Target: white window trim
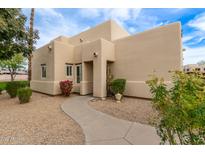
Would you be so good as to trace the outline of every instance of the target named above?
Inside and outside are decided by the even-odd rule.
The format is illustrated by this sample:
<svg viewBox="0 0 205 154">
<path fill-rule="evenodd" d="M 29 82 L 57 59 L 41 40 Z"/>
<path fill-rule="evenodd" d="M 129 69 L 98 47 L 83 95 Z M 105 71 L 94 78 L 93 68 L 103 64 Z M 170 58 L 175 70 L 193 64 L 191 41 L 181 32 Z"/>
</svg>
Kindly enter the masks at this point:
<svg viewBox="0 0 205 154">
<path fill-rule="evenodd" d="M 47 66 L 45 65 L 41 65 L 41 79 L 46 79 L 47 75 Z M 44 67 L 46 70 L 46 77 L 43 77 L 42 68 Z"/>
<path fill-rule="evenodd" d="M 73 65 L 71 64 L 66 64 L 65 67 L 65 72 L 67 77 L 72 77 L 73 75 Z M 68 75 L 67 72 L 67 68 L 68 66 L 71 67 L 71 75 Z"/>
</svg>

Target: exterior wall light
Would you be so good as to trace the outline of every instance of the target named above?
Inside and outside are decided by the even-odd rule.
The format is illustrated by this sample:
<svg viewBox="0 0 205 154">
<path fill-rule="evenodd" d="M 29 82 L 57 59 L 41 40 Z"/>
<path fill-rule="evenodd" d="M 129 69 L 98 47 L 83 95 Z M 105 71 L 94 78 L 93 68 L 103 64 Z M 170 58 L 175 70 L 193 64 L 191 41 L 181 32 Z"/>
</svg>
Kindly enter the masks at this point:
<svg viewBox="0 0 205 154">
<path fill-rule="evenodd" d="M 50 44 L 48 47 L 49 51 L 53 50 L 52 49 L 52 46 Z"/>
<path fill-rule="evenodd" d="M 94 57 L 97 57 L 98 55 L 97 51 L 96 53 L 95 51 L 93 54 Z"/>
<path fill-rule="evenodd" d="M 80 43 L 82 43 L 84 41 L 81 37 L 80 39 Z"/>
</svg>

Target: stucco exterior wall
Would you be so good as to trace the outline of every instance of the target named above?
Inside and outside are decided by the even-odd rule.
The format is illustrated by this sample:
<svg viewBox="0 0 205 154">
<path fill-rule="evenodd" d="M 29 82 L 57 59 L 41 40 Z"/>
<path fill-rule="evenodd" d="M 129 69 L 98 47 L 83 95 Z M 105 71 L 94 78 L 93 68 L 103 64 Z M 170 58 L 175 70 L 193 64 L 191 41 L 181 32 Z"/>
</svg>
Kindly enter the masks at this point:
<svg viewBox="0 0 205 154">
<path fill-rule="evenodd" d="M 117 23 L 112 20 L 110 21 L 111 23 L 111 40 L 113 41 L 114 40 L 128 36 L 130 36 L 130 34 L 128 32 L 118 25 L 117 24 Z"/>
<path fill-rule="evenodd" d="M 83 79 L 81 83 L 81 94 L 86 94 L 90 93 L 91 90 L 93 90 L 93 95 L 97 97 L 106 97 L 106 71 L 107 61 L 114 61 L 115 59 L 114 48 L 114 44 L 106 40 L 102 39 L 99 39 L 92 42 L 83 44 L 82 59 L 83 65 Z M 93 62 L 92 72 L 91 69 L 87 63 L 88 62 Z M 94 53 L 98 54 L 96 55 L 98 56 L 94 56 Z M 93 75 L 93 79 L 89 76 Z M 93 80 L 93 83 L 89 82 Z M 93 74 L 88 74 L 91 72 Z M 91 87 L 92 85 L 93 87 L 93 88 Z"/>
<path fill-rule="evenodd" d="M 149 89 L 145 82 L 149 77 L 153 73 L 160 77 L 163 77 L 167 83 L 170 83 L 170 76 L 168 72 L 170 70 L 182 70 L 182 53 L 181 30 L 180 23 L 175 23 L 160 27 L 131 36 L 122 28 L 118 26 L 115 22 L 111 20 L 79 34 L 69 38 L 62 36 L 53 40 L 48 44 L 38 49 L 34 54 L 32 61 L 32 76 L 31 87 L 33 90 L 53 95 L 60 94 L 59 81 L 68 79 L 73 81 L 73 92 L 78 92 L 83 95 L 93 93 L 93 96 L 100 97 L 106 97 L 106 72 L 108 61 L 109 63 L 110 69 L 115 78 L 123 78 L 127 79 L 125 95 L 139 97 L 150 98 L 150 94 Z M 76 83 L 76 66 L 81 63 L 82 69 L 82 80 L 80 83 Z M 73 64 L 72 76 L 67 78 L 66 74 L 66 63 Z M 41 64 L 46 64 L 47 68 L 47 77 L 44 79 L 41 78 Z M 52 46 L 50 51 L 47 46 Z M 83 38 L 83 42 L 79 41 Z M 93 55 L 97 52 L 97 56 Z"/>
<path fill-rule="evenodd" d="M 59 84 L 60 81 L 68 79 L 74 82 L 74 69 L 72 69 L 72 76 L 67 76 L 66 71 L 66 64 L 73 64 L 74 62 L 74 57 L 73 46 L 65 42 L 58 41 L 54 41 L 54 51 L 53 49 L 54 55 L 54 69 L 53 67 L 54 73 L 54 94 L 59 94 L 61 93 L 60 89 Z M 73 66 L 74 68 L 74 65 Z"/>
<path fill-rule="evenodd" d="M 32 75 L 31 88 L 36 91 L 42 92 L 43 93 L 47 93 L 53 95 L 54 93 L 54 83 L 53 85 L 54 77 L 54 54 L 51 50 L 50 52 L 48 48 L 49 44 L 53 49 L 53 43 L 50 43 L 40 48 L 36 51 L 33 53 L 32 64 Z M 41 78 L 41 64 L 46 64 L 47 70 L 46 74 L 46 78 Z"/>
<path fill-rule="evenodd" d="M 74 45 L 79 45 L 81 43 L 80 40 L 81 39 L 83 39 L 83 42 L 86 43 L 91 42 L 98 39 L 103 38 L 109 40 L 111 40 L 111 23 L 112 22 L 108 21 L 104 23 L 96 26 L 97 27 L 92 28 L 77 35 L 70 38 L 69 42 Z"/>
<path fill-rule="evenodd" d="M 170 80 L 170 75 L 167 71 L 174 70 L 182 70 L 182 56 L 181 51 L 182 53 L 181 34 L 181 27 L 179 23 L 175 23 L 169 25 L 160 27 L 132 36 L 131 36 L 114 41 L 115 47 L 115 58 L 116 58 L 115 62 L 111 65 L 111 69 L 113 74 L 115 78 L 123 78 L 127 79 L 127 84 L 126 86 L 125 95 L 132 96 L 148 98 L 150 97 L 149 89 L 145 82 L 145 81 L 149 79 L 149 75 L 153 74 L 153 73 L 160 77 L 163 77 L 168 84 Z"/>
</svg>

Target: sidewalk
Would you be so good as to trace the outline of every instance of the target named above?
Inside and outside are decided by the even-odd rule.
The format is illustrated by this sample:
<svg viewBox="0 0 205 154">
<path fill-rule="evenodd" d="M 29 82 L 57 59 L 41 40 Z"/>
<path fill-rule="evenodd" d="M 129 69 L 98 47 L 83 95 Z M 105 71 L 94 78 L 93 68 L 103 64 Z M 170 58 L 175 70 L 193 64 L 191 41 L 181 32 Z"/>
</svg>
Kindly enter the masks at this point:
<svg viewBox="0 0 205 154">
<path fill-rule="evenodd" d="M 118 119 L 116 118 L 95 110 L 90 107 L 87 103 L 88 101 L 92 99 L 92 97 L 88 96 L 81 96 L 71 95 L 71 97 L 69 97 L 65 103 L 63 103 L 61 107 L 63 111 L 75 120 L 82 128 L 86 138 L 86 144 L 95 144 L 118 145 L 124 145 L 129 144 L 142 145 L 159 144 L 161 139 L 157 136 L 155 128 L 152 127 L 148 125 L 144 125 L 139 123 L 126 121 L 124 120 Z"/>
</svg>

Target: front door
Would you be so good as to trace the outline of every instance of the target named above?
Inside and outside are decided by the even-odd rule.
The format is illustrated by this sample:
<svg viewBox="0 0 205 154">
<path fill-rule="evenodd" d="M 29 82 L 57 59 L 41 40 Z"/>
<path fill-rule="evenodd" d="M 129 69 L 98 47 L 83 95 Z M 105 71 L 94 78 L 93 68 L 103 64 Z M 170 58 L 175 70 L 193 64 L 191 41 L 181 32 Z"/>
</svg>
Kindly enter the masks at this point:
<svg viewBox="0 0 205 154">
<path fill-rule="evenodd" d="M 80 64 L 76 65 L 76 84 L 80 84 L 80 82 L 82 79 L 82 66 L 83 65 Z"/>
</svg>

